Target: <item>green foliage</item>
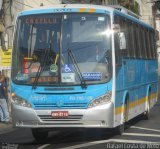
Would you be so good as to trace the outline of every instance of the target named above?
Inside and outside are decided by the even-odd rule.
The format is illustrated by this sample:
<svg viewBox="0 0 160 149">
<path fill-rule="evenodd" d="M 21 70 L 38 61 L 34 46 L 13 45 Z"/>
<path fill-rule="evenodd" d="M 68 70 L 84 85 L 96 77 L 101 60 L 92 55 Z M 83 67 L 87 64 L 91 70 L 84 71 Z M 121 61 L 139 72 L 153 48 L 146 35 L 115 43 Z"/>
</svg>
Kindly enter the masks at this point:
<svg viewBox="0 0 160 149">
<path fill-rule="evenodd" d="M 132 0 L 118 0 L 119 5 L 120 5 L 130 10 L 139 15 L 139 5 L 136 1 Z"/>
<path fill-rule="evenodd" d="M 140 13 L 140 7 L 138 3 L 136 2 L 135 1 L 134 9 L 134 13 L 135 13 L 139 15 Z"/>
</svg>

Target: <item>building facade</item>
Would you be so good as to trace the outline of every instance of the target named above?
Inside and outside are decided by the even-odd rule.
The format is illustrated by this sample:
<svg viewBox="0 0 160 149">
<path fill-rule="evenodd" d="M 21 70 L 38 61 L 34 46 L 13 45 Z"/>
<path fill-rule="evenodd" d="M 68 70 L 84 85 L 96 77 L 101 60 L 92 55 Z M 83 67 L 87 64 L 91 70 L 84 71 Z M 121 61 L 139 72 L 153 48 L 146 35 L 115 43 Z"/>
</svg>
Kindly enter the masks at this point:
<svg viewBox="0 0 160 149">
<path fill-rule="evenodd" d="M 140 14 L 140 19 L 148 24 L 149 24 L 154 27 L 154 23 L 153 14 L 152 7 L 154 4 L 151 0 L 145 1 L 147 0 L 135 0 L 137 1 L 139 5 L 140 12 L 139 16 Z"/>
</svg>

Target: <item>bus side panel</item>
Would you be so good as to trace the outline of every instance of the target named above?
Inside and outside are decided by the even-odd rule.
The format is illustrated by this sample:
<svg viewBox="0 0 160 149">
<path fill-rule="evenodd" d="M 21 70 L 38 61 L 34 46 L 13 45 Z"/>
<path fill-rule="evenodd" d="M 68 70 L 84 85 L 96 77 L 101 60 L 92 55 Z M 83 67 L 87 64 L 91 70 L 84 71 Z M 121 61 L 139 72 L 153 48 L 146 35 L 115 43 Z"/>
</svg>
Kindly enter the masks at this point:
<svg viewBox="0 0 160 149">
<path fill-rule="evenodd" d="M 156 103 L 157 93 L 157 72 L 156 74 L 157 62 L 154 60 L 141 60 L 129 59 L 125 59 L 124 58 L 123 63 L 121 68 L 117 68 L 116 77 L 116 89 L 115 110 L 115 126 L 116 126 L 122 123 L 122 116 L 125 99 L 128 98 L 129 102 L 128 107 L 129 105 L 128 120 L 129 120 L 144 112 L 146 109 L 146 103 L 148 95 L 148 87 L 150 86 L 151 99 L 150 103 L 152 108 L 155 103 Z M 129 94 L 126 98 L 126 91 Z"/>
</svg>

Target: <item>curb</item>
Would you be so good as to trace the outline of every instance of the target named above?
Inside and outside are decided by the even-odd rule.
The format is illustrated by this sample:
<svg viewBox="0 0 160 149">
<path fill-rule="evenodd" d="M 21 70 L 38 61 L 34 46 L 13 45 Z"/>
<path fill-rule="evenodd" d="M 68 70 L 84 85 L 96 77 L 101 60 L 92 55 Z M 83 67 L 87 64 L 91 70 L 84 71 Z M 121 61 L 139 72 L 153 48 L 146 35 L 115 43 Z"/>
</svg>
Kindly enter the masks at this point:
<svg viewBox="0 0 160 149">
<path fill-rule="evenodd" d="M 0 134 L 3 134 L 11 131 L 15 129 L 13 127 L 12 124 L 6 124 L 0 123 Z"/>
</svg>

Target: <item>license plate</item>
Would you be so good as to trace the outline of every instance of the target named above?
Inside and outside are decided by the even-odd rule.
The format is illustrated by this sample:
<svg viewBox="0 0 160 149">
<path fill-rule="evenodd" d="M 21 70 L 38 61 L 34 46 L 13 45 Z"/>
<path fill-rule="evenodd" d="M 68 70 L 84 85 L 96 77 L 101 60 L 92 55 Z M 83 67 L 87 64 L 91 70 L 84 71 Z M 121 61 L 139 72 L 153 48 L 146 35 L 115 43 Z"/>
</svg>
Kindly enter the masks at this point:
<svg viewBox="0 0 160 149">
<path fill-rule="evenodd" d="M 51 111 L 51 116 L 54 118 L 65 118 L 69 116 L 69 115 L 68 111 L 53 111 L 52 113 Z"/>
</svg>

